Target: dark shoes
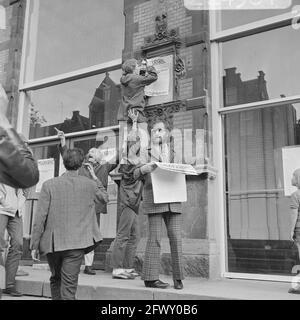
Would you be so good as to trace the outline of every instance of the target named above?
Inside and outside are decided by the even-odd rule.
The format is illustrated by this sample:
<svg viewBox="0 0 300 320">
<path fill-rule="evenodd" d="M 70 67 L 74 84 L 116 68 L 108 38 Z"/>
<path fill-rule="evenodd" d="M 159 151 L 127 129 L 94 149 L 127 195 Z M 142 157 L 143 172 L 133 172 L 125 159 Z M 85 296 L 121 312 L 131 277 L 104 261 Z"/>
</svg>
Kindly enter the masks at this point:
<svg viewBox="0 0 300 320">
<path fill-rule="evenodd" d="M 183 289 L 183 284 L 181 280 L 174 280 L 174 289 L 179 289 L 177 290 Z"/>
<path fill-rule="evenodd" d="M 86 274 L 91 275 L 96 275 L 96 273 L 92 268 L 91 266 L 85 266 L 85 268 L 83 272 Z"/>
<path fill-rule="evenodd" d="M 288 293 L 295 294 L 300 294 L 300 289 L 298 289 L 290 288 L 288 291 Z"/>
<path fill-rule="evenodd" d="M 23 296 L 22 293 L 18 292 L 15 288 L 16 287 L 10 287 L 12 288 L 7 288 L 2 290 L 2 293 L 5 294 L 10 295 L 15 297 L 19 297 Z"/>
<path fill-rule="evenodd" d="M 168 287 L 170 285 L 167 283 L 163 282 L 160 280 L 156 280 L 152 281 L 144 281 L 146 287 L 155 288 L 164 289 Z"/>
</svg>

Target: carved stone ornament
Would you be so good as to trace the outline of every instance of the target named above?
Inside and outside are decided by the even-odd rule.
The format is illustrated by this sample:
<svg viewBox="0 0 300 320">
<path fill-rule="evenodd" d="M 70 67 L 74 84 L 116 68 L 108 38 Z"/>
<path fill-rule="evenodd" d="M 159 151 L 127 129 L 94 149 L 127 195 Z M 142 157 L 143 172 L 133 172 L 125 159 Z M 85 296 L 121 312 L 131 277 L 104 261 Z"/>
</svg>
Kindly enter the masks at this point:
<svg viewBox="0 0 300 320">
<path fill-rule="evenodd" d="M 186 110 L 186 102 L 182 100 L 178 100 L 180 101 L 175 101 L 167 103 L 160 104 L 153 106 L 149 106 L 145 108 L 145 112 L 147 117 L 150 123 L 154 118 L 160 117 L 163 117 L 170 120 L 173 118 L 173 114 L 182 111 Z"/>
<path fill-rule="evenodd" d="M 164 13 L 162 15 L 158 16 L 156 16 L 155 21 L 155 34 L 146 38 L 145 41 L 145 46 L 154 44 L 166 41 L 175 40 L 179 42 L 177 31 L 174 29 L 168 30 L 167 19 L 167 15 L 168 14 Z"/>
<path fill-rule="evenodd" d="M 176 55 L 175 61 L 175 65 L 174 70 L 177 77 L 180 78 L 184 77 L 186 73 L 185 65 L 184 62 L 179 55 Z"/>
<path fill-rule="evenodd" d="M 175 91 L 178 92 L 178 80 L 184 77 L 186 73 L 186 70 L 184 62 L 182 58 L 177 54 L 175 56 L 175 64 L 174 68 L 175 74 Z"/>
</svg>

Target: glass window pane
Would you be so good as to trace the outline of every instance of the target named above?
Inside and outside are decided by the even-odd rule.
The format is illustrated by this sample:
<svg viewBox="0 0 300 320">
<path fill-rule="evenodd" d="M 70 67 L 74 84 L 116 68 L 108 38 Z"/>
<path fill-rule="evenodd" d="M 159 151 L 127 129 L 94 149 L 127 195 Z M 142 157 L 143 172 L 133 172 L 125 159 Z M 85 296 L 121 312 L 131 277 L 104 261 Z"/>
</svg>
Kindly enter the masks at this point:
<svg viewBox="0 0 300 320">
<path fill-rule="evenodd" d="M 291 2 L 290 6 L 284 9 L 265 9 L 257 10 L 251 9 L 241 10 L 235 9 L 237 10 L 226 10 L 218 11 L 217 13 L 220 17 L 221 22 L 218 28 L 222 30 L 240 26 L 246 24 L 264 19 L 287 13 L 292 12 L 294 7 L 300 4 L 295 0 L 286 0 L 287 6 Z"/>
<path fill-rule="evenodd" d="M 289 150 L 300 154 L 300 132 L 299 128 L 300 108 L 300 103 L 248 111 L 238 112 L 226 115 L 224 123 L 225 127 L 225 153 L 227 216 L 228 250 L 228 267 L 230 272 L 261 273 L 271 274 L 290 275 L 294 265 L 300 264 L 296 245 L 291 240 L 291 199 L 287 191 L 286 184 L 293 192 L 298 189 L 291 186 L 292 172 L 300 166 L 300 162 L 288 160 L 288 164 L 283 158 L 283 150 Z M 290 148 L 297 144 L 296 148 Z"/>
<path fill-rule="evenodd" d="M 55 127 L 67 133 L 81 131 L 90 129 L 117 125 L 117 114 L 121 95 L 119 82 L 121 75 L 121 70 L 117 70 L 111 72 L 90 77 L 34 91 L 28 92 L 28 98 L 31 111 L 30 114 L 30 130 L 29 135 L 30 139 L 41 137 L 56 135 Z"/>
<path fill-rule="evenodd" d="M 124 40 L 124 35 L 125 21 L 123 13 L 123 0 L 116 0 L 112 1 L 108 0 L 63 0 L 32 0 L 30 3 L 29 13 L 30 17 L 29 24 L 30 29 L 28 33 L 26 57 L 26 63 L 25 82 L 29 82 L 56 75 L 112 60 L 121 58 Z"/>
<path fill-rule="evenodd" d="M 222 46 L 222 55 L 224 71 L 224 105 L 228 106 L 282 97 L 296 95 L 300 94 L 299 79 L 300 66 L 299 62 L 300 52 L 299 31 L 290 26 L 270 31 L 224 43 Z"/>
<path fill-rule="evenodd" d="M 206 133 L 205 129 L 206 127 L 206 123 L 205 109 L 193 109 L 195 110 L 184 111 L 178 112 L 173 114 L 172 121 L 172 139 L 174 143 L 175 157 L 175 162 L 196 165 L 203 165 L 206 156 L 205 152 L 204 143 Z"/>
</svg>

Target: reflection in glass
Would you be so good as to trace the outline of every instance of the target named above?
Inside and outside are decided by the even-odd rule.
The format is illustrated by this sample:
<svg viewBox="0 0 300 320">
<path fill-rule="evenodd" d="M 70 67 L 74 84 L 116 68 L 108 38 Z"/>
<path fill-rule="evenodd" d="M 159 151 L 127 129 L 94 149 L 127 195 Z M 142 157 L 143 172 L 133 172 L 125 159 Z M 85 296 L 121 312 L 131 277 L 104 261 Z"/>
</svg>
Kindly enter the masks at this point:
<svg viewBox="0 0 300 320">
<path fill-rule="evenodd" d="M 56 135 L 55 127 L 67 133 L 82 131 L 90 129 L 117 125 L 117 113 L 119 106 L 121 95 L 119 81 L 121 74 L 121 70 L 117 70 L 108 73 L 86 78 L 39 90 L 30 92 L 28 94 L 30 101 L 30 131 L 29 135 L 30 139 L 41 137 Z"/>
<path fill-rule="evenodd" d="M 84 0 L 86 1 L 78 0 L 30 0 L 29 17 L 29 29 L 27 42 L 25 82 L 29 82 L 56 75 L 76 70 L 116 59 L 121 58 L 124 41 L 124 35 L 125 21 L 123 13 L 123 0 Z"/>
<path fill-rule="evenodd" d="M 221 25 L 218 29 L 223 29 L 222 30 L 240 26 L 246 24 L 264 19 L 276 16 L 293 11 L 294 6 L 299 5 L 298 1 L 294 0 L 291 0 L 292 5 L 285 9 L 274 9 L 252 10 L 226 10 L 218 11 L 217 14 L 220 15 Z"/>
<path fill-rule="evenodd" d="M 291 228 L 290 215 L 290 198 L 284 195 L 284 187 L 282 157 L 282 148 L 300 143 L 300 104 L 288 104 L 280 106 L 234 113 L 226 115 L 224 123 L 225 129 L 225 153 L 227 221 L 228 245 L 229 271 L 234 272 L 281 274 L 290 275 L 293 266 L 299 264 L 297 249 L 290 239 Z"/>
<path fill-rule="evenodd" d="M 222 45 L 222 50 L 224 73 L 224 105 L 227 106 L 295 95 L 299 95 L 299 79 L 300 67 L 299 60 L 300 54 L 299 31 L 289 26 L 283 28 L 270 31 L 228 42 Z"/>
</svg>

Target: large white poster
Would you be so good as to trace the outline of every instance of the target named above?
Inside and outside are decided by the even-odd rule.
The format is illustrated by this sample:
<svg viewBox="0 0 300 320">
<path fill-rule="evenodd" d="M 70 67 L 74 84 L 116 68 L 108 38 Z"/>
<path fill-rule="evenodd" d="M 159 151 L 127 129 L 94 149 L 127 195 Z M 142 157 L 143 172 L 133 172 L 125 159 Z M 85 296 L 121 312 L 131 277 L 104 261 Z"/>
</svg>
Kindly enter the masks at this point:
<svg viewBox="0 0 300 320">
<path fill-rule="evenodd" d="M 38 166 L 40 177 L 38 184 L 36 186 L 36 192 L 40 192 L 43 184 L 46 181 L 54 177 L 54 173 L 55 163 L 53 158 L 48 158 L 50 159 L 44 159 L 38 160 Z"/>
<path fill-rule="evenodd" d="M 173 57 L 174 56 L 170 55 L 168 56 L 160 57 L 156 57 L 148 60 L 149 65 L 150 65 L 154 66 L 158 74 L 158 79 L 150 85 L 145 87 L 145 93 L 146 95 L 151 97 L 168 95 L 169 93 L 170 88 L 171 74 L 173 66 Z"/>
<path fill-rule="evenodd" d="M 285 196 L 290 196 L 295 190 L 296 192 L 296 187 L 292 186 L 291 181 L 293 173 L 295 170 L 300 168 L 300 147 L 298 146 L 294 146 L 292 147 L 286 147 L 282 148 L 282 154 L 283 172 L 284 188 L 284 192 Z"/>
<path fill-rule="evenodd" d="M 185 174 L 170 171 L 161 169 L 162 168 L 157 168 L 151 173 L 152 185 L 153 191 L 154 203 L 166 203 L 179 202 L 183 202 L 187 201 L 187 194 Z"/>
</svg>

